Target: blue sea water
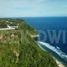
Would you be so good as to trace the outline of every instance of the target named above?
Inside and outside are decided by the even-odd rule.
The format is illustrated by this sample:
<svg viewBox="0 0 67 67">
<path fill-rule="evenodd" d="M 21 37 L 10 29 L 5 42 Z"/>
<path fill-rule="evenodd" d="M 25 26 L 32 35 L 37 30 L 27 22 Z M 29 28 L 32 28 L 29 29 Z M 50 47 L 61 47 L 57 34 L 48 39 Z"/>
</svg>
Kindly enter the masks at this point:
<svg viewBox="0 0 67 67">
<path fill-rule="evenodd" d="M 49 38 L 47 37 L 47 40 L 46 41 L 43 40 L 44 36 L 43 34 L 40 34 L 40 41 L 39 42 L 40 43 L 42 48 L 46 49 L 47 48 L 47 50 L 54 54 L 56 57 L 58 57 L 58 59 L 60 59 L 60 61 L 61 61 L 66 64 L 67 63 L 67 17 L 24 17 L 24 19 L 27 23 L 31 25 L 39 32 L 40 29 L 41 31 L 46 31 L 47 32 L 47 30 L 56 30 L 57 33 L 59 32 L 59 30 L 62 30 L 65 31 L 66 33 L 65 33 L 66 35 L 65 35 L 65 38 L 66 38 L 66 43 L 64 43 L 62 42 L 62 37 L 63 35 L 61 34 L 60 42 L 59 43 L 52 43 L 49 41 Z M 47 35 L 48 36 L 48 35 Z M 46 44 L 45 44 L 46 43 Z"/>
</svg>

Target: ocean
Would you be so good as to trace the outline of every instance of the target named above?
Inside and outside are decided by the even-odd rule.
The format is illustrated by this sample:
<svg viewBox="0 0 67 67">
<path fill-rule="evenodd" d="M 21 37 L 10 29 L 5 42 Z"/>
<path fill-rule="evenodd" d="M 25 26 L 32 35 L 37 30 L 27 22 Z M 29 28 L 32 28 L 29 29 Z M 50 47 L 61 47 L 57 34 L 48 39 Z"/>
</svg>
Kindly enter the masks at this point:
<svg viewBox="0 0 67 67">
<path fill-rule="evenodd" d="M 60 61 L 64 64 L 67 65 L 67 17 L 23 17 L 23 18 L 28 24 L 32 26 L 36 29 L 40 36 L 38 39 L 38 42 L 43 49 L 45 50 L 45 49 L 58 59 Z M 53 41 L 50 36 L 53 36 L 54 34 L 54 38 L 56 38 L 56 39 L 53 43 Z"/>
</svg>

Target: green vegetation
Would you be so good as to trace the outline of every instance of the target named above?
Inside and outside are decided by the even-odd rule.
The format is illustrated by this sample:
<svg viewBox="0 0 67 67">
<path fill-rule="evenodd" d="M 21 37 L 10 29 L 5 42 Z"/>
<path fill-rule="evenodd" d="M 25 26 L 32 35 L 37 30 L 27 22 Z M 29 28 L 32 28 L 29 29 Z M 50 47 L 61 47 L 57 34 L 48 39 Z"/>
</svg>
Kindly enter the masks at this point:
<svg viewBox="0 0 67 67">
<path fill-rule="evenodd" d="M 5 25 L 7 26 L 7 24 L 13 26 L 13 25 L 18 26 L 18 29 L 12 30 L 0 30 L 0 67 L 58 67 L 56 63 L 52 57 L 51 56 L 51 55 L 46 52 L 42 51 L 37 44 L 35 40 L 30 37 L 30 34 L 34 34 L 33 35 L 37 34 L 34 28 L 26 24 L 23 20 L 19 19 L 7 19 L 3 18 L 5 19 L 0 19 L 0 25 L 3 24 L 2 26 Z"/>
</svg>

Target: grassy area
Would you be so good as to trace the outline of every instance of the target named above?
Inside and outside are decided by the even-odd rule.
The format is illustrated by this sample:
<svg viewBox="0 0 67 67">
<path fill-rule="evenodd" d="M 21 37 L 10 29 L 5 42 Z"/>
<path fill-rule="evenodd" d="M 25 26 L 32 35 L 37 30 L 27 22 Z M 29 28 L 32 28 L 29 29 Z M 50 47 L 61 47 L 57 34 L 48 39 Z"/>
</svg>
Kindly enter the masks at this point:
<svg viewBox="0 0 67 67">
<path fill-rule="evenodd" d="M 19 28 L 15 30 L 8 30 L 0 31 L 0 67 L 58 67 L 56 63 L 52 57 L 48 53 L 41 50 L 35 41 L 31 38 L 29 34 L 31 34 L 35 33 L 36 35 L 35 29 L 26 24 L 23 20 L 15 19 L 16 20 L 12 19 L 9 19 L 7 24 L 14 24 L 19 26 Z M 4 22 L 8 21 L 6 20 L 8 19 L 4 19 Z M 3 19 L 0 20 L 1 22 L 0 23 L 1 23 Z"/>
</svg>

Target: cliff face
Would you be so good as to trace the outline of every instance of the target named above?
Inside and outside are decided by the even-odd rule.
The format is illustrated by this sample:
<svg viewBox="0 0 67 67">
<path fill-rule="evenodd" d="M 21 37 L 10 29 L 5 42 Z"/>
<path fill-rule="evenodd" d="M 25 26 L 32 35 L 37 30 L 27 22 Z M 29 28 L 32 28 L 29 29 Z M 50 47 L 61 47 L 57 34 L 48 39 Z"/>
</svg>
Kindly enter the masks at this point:
<svg viewBox="0 0 67 67">
<path fill-rule="evenodd" d="M 41 50 L 37 44 L 30 36 L 30 34 L 37 34 L 35 30 L 35 29 L 28 25 L 22 20 L 18 19 L 0 19 L 0 25 L 3 24 L 3 26 L 9 24 L 7 25 L 14 26 L 12 25 L 17 26 L 19 27 L 13 30 L 12 29 L 10 30 L 0 30 L 0 67 L 58 67 L 56 63 L 53 59 L 48 53 Z"/>
</svg>

